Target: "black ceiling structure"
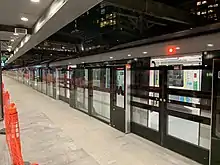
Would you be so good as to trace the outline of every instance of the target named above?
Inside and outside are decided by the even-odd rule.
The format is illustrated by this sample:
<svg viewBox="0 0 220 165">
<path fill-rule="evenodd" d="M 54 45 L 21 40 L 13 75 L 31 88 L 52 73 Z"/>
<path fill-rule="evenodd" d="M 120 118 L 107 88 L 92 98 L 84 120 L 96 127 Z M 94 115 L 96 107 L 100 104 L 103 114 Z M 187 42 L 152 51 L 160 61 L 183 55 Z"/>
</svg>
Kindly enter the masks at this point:
<svg viewBox="0 0 220 165">
<path fill-rule="evenodd" d="M 16 60 L 16 61 L 10 65 L 22 66 L 35 65 L 42 63 L 69 58 L 77 58 L 83 56 L 91 55 L 111 50 L 113 48 L 131 42 L 146 39 L 153 37 L 176 32 L 201 26 L 203 26 L 210 23 L 203 18 L 195 14 L 196 0 L 135 0 L 106 0 L 94 7 L 60 30 Z"/>
</svg>

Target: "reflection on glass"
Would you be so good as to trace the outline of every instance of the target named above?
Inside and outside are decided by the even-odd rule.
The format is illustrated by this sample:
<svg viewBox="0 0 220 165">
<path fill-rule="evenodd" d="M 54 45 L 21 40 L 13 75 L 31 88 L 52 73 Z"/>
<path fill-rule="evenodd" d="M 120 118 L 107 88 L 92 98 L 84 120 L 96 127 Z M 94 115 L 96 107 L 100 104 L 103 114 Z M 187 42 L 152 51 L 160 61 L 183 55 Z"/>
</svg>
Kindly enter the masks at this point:
<svg viewBox="0 0 220 165">
<path fill-rule="evenodd" d="M 116 106 L 123 108 L 124 108 L 124 97 L 125 93 L 124 80 L 124 69 L 120 69 L 120 68 L 116 70 Z"/>
<path fill-rule="evenodd" d="M 110 69 L 108 68 L 104 68 L 100 69 L 93 69 L 93 102 L 92 115 L 102 119 L 108 122 L 110 121 L 110 73 Z"/>
</svg>

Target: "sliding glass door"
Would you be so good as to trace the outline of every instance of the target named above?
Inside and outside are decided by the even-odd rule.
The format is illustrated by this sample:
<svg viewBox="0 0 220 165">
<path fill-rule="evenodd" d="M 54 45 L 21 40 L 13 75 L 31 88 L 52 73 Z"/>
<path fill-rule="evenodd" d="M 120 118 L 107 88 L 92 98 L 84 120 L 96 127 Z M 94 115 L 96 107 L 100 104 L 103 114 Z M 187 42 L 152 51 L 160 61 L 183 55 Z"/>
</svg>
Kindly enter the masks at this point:
<svg viewBox="0 0 220 165">
<path fill-rule="evenodd" d="M 93 116 L 98 118 L 107 122 L 110 122 L 110 68 L 94 68 L 96 69 L 92 69 L 92 108 L 92 112 L 91 110 Z"/>
</svg>

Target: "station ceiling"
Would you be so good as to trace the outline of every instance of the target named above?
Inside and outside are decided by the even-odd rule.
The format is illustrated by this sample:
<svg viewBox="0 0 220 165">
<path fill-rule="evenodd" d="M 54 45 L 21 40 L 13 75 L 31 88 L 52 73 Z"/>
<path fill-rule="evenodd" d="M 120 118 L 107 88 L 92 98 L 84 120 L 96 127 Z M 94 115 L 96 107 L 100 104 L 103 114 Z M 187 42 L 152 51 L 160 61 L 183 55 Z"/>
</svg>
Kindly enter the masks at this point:
<svg viewBox="0 0 220 165">
<path fill-rule="evenodd" d="M 50 5 L 53 0 L 43 0 L 41 3 L 33 2 L 30 0 L 2 0 L 0 3 L 0 32 L 1 48 L 3 52 L 15 49 L 15 48 L 21 41 L 24 38 L 25 34 L 21 34 L 19 35 L 15 34 L 15 28 L 21 28 L 27 30 L 27 34 L 31 34 L 32 32 L 32 28 L 42 14 Z"/>
<path fill-rule="evenodd" d="M 56 26 L 60 25 L 60 28 L 56 28 L 56 32 L 48 34 L 46 38 L 34 45 L 32 49 L 28 49 L 22 52 L 22 55 L 12 62 L 11 65 L 15 64 L 21 66 L 33 65 L 58 60 L 70 58 L 78 58 L 83 56 L 87 56 L 107 51 L 119 45 L 164 34 L 171 33 L 204 25 L 210 23 L 194 14 L 192 9 L 196 7 L 196 0 L 140 0 L 136 1 L 130 0 L 106 0 L 102 2 L 94 1 L 90 3 L 90 9 L 87 4 L 87 10 L 80 10 L 81 14 L 76 17 L 72 11 L 65 15 L 69 22 L 65 22 L 66 26 L 63 24 L 59 24 L 59 20 L 54 20 L 53 22 Z M 61 13 L 59 19 L 64 18 Z M 65 11 L 70 11 L 70 7 Z"/>
</svg>

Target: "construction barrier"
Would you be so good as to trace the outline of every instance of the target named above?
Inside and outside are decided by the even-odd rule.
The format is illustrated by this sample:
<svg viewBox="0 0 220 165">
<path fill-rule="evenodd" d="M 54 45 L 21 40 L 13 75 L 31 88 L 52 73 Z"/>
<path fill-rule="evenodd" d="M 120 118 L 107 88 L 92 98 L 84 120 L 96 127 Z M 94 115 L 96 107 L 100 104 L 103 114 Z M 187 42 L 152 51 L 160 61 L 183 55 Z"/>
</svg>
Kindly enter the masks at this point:
<svg viewBox="0 0 220 165">
<path fill-rule="evenodd" d="M 10 97 L 9 92 L 4 90 L 4 84 L 2 84 L 3 94 L 3 105 L 5 124 L 6 140 L 12 163 L 12 165 L 23 165 L 27 164 L 23 161 L 21 146 L 20 135 L 20 131 L 18 115 L 17 109 L 15 104 L 14 103 L 10 103 Z M 29 165 L 38 165 L 37 163 L 33 163 Z"/>
<path fill-rule="evenodd" d="M 12 103 L 5 107 L 6 112 L 6 116 L 7 122 L 5 123 L 6 125 L 6 138 L 9 150 L 11 157 L 11 158 L 13 165 L 24 165 L 24 163 L 21 152 L 20 135 L 20 130 L 19 126 L 18 115 L 17 110 L 14 103 Z"/>
</svg>

